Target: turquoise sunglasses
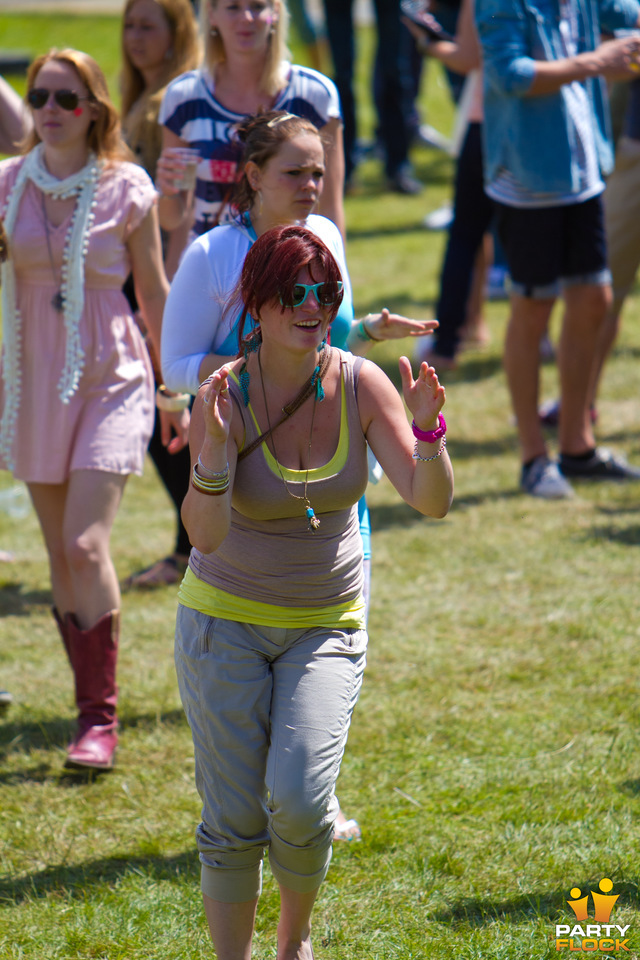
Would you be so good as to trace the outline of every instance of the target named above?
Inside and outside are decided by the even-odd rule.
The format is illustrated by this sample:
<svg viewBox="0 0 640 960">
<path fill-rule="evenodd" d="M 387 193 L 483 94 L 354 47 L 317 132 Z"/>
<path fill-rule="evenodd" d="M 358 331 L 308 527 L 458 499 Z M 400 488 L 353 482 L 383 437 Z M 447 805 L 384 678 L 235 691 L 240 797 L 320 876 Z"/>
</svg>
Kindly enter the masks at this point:
<svg viewBox="0 0 640 960">
<path fill-rule="evenodd" d="M 291 297 L 291 302 L 286 302 L 283 295 L 280 296 L 280 302 L 283 307 L 294 308 L 302 305 L 305 301 L 309 293 L 313 292 L 318 303 L 322 306 L 331 306 L 337 302 L 343 290 L 343 281 L 325 281 L 314 284 L 308 284 L 298 283 L 293 286 Z"/>
</svg>

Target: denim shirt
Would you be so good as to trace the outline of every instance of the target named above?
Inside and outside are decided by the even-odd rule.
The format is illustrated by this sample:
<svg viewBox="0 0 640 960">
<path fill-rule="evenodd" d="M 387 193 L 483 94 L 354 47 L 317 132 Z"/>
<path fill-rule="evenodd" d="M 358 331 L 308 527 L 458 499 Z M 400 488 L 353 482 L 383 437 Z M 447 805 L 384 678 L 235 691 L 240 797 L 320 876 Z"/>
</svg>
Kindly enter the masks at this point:
<svg viewBox="0 0 640 960">
<path fill-rule="evenodd" d="M 535 62 L 563 59 L 566 55 L 560 32 L 560 0 L 476 0 L 476 21 L 483 52 L 485 109 L 484 140 L 485 183 L 491 183 L 501 167 L 506 168 L 528 191 L 552 193 L 566 196 L 580 189 L 575 147 L 577 131 L 561 89 L 556 93 L 540 96 L 526 96 L 535 76 Z M 599 44 L 601 27 L 608 31 L 635 27 L 640 10 L 637 0 L 576 0 L 579 20 L 578 53 L 594 50 Z M 594 120 L 596 149 L 601 172 L 606 175 L 613 167 L 613 157 L 607 92 L 604 80 L 598 77 L 583 81 Z"/>
</svg>

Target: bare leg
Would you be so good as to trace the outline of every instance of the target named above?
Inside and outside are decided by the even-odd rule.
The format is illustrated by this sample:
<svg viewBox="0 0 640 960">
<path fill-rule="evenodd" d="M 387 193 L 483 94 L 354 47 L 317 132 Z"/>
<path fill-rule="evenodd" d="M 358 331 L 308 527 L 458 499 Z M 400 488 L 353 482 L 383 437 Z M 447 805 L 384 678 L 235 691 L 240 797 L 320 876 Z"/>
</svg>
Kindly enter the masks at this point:
<svg viewBox="0 0 640 960">
<path fill-rule="evenodd" d="M 280 886 L 281 904 L 280 921 L 278 927 L 278 945 L 277 960 L 313 960 L 313 953 L 310 938 L 311 924 L 310 919 L 312 910 L 318 890 L 302 894 Z"/>
<path fill-rule="evenodd" d="M 593 284 L 581 284 L 565 288 L 565 314 L 559 346 L 558 361 L 561 385 L 561 410 L 559 426 L 559 444 L 561 453 L 579 455 L 596 446 L 589 414 L 590 391 L 598 341 L 605 316 L 611 304 L 611 291 L 609 286 Z"/>
<path fill-rule="evenodd" d="M 213 900 L 203 893 L 203 902 L 211 936 L 216 954 L 217 960 L 250 960 L 254 926 L 257 903 L 257 899 L 239 903 L 225 903 Z"/>
<path fill-rule="evenodd" d="M 465 342 L 467 346 L 482 346 L 489 342 L 490 336 L 483 312 L 487 270 L 492 261 L 492 252 L 493 246 L 490 234 L 485 236 L 476 256 L 473 273 L 473 278 L 467 306 L 465 323 L 460 331 L 461 341 Z"/>
<path fill-rule="evenodd" d="M 538 414 L 539 374 L 539 341 L 546 329 L 554 303 L 553 299 L 538 300 L 511 294 L 511 315 L 506 335 L 504 363 L 520 440 L 522 459 L 524 463 L 546 453 L 546 446 Z"/>
<path fill-rule="evenodd" d="M 111 531 L 127 478 L 119 475 L 91 470 L 74 471 L 65 485 L 31 484 L 29 489 L 41 526 L 49 555 L 55 606 L 61 614 L 75 612 L 80 629 L 90 629 L 103 615 L 120 608 L 120 594 L 118 581 L 109 552 Z"/>
<path fill-rule="evenodd" d="M 64 549 L 63 528 L 68 489 L 68 483 L 62 484 L 29 484 L 28 488 L 40 525 L 48 554 L 54 606 L 63 618 L 66 613 L 74 611 L 74 594 L 71 576 L 67 563 Z"/>
<path fill-rule="evenodd" d="M 590 407 L 595 407 L 601 377 L 604 365 L 612 349 L 619 332 L 621 325 L 620 321 L 622 309 L 624 304 L 624 298 L 615 297 L 612 308 L 608 311 L 599 333 L 594 364 L 592 370 L 588 398 Z"/>
</svg>

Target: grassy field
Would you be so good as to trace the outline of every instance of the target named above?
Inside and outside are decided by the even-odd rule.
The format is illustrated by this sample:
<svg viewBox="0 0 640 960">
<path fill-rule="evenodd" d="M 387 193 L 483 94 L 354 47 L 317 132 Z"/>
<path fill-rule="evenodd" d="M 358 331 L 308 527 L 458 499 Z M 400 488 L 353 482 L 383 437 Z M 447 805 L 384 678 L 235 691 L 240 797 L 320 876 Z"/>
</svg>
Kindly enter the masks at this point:
<svg viewBox="0 0 640 960">
<path fill-rule="evenodd" d="M 608 876 L 619 899 L 611 922 L 629 926 L 626 946 L 610 956 L 640 957 L 640 786 L 638 560 L 640 541 L 640 484 L 579 487 L 574 501 L 547 504 L 521 496 L 517 487 L 517 452 L 501 361 L 506 305 L 487 307 L 492 342 L 484 352 L 465 354 L 459 371 L 447 380 L 450 450 L 456 473 L 456 502 L 445 521 L 427 521 L 402 504 L 385 480 L 370 490 L 374 552 L 369 664 L 339 783 L 342 806 L 363 826 L 362 842 L 338 845 L 315 915 L 314 944 L 317 960 L 538 960 L 577 955 L 555 944 L 555 923 L 571 923 L 566 902 L 575 886 L 585 894 Z M 89 781 L 62 773 L 64 749 L 73 727 L 70 674 L 51 619 L 47 567 L 35 517 L 7 474 L 0 477 L 0 547 L 14 551 L 16 563 L 0 566 L 0 683 L 14 693 L 15 704 L 0 725 L 0 959 L 9 960 L 195 960 L 212 956 L 200 902 L 193 832 L 199 818 L 190 735 L 181 711 L 171 659 L 176 589 L 124 596 L 120 674 L 122 731 L 117 767 L 112 774 Z M 385 305 L 424 317 L 432 313 L 444 236 L 425 232 L 419 222 L 449 195 L 451 164 L 442 154 L 416 149 L 415 167 L 427 186 L 421 198 L 384 195 L 377 163 L 364 165 L 357 192 L 347 200 L 350 266 L 359 313 Z M 634 294 L 626 313 L 624 330 L 607 371 L 600 407 L 599 439 L 640 462 L 637 370 L 640 353 L 640 302 Z M 113 533 L 113 553 L 121 577 L 172 549 L 172 513 L 151 467 L 142 479 L 132 478 Z M 113 88 L 117 75 L 117 26 L 112 19 L 1 17 L 0 44 L 36 53 L 51 43 L 83 45 L 104 63 Z M 257 960 L 275 957 L 276 890 L 267 869 L 255 945 Z M 445 130 L 452 120 L 443 82 L 434 68 L 424 98 L 432 124 Z M 395 350 L 383 346 L 373 356 L 395 377 Z M 556 369 L 544 369 L 544 396 L 555 394 Z M 372 40 L 363 35 L 362 99 Z M 365 133 L 372 123 L 368 100 L 363 111 Z"/>
</svg>

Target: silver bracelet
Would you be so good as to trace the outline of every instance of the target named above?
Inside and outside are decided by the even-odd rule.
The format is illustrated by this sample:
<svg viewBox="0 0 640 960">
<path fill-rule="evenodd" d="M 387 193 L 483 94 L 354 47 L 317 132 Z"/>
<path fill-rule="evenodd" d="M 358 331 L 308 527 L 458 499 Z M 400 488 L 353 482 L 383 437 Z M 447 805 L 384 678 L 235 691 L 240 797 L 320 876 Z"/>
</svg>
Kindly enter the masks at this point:
<svg viewBox="0 0 640 960">
<path fill-rule="evenodd" d="M 229 464 L 228 462 L 223 470 L 218 472 L 213 472 L 203 464 L 200 454 L 198 456 L 197 464 L 204 472 L 204 478 L 208 480 L 212 480 L 223 477 L 224 475 L 229 473 Z"/>
<path fill-rule="evenodd" d="M 446 447 L 446 437 L 442 437 L 440 448 L 436 454 L 426 458 L 421 456 L 418 452 L 418 443 L 417 439 L 414 448 L 413 459 L 423 462 L 427 462 L 432 461 L 440 457 L 444 451 Z"/>
</svg>

